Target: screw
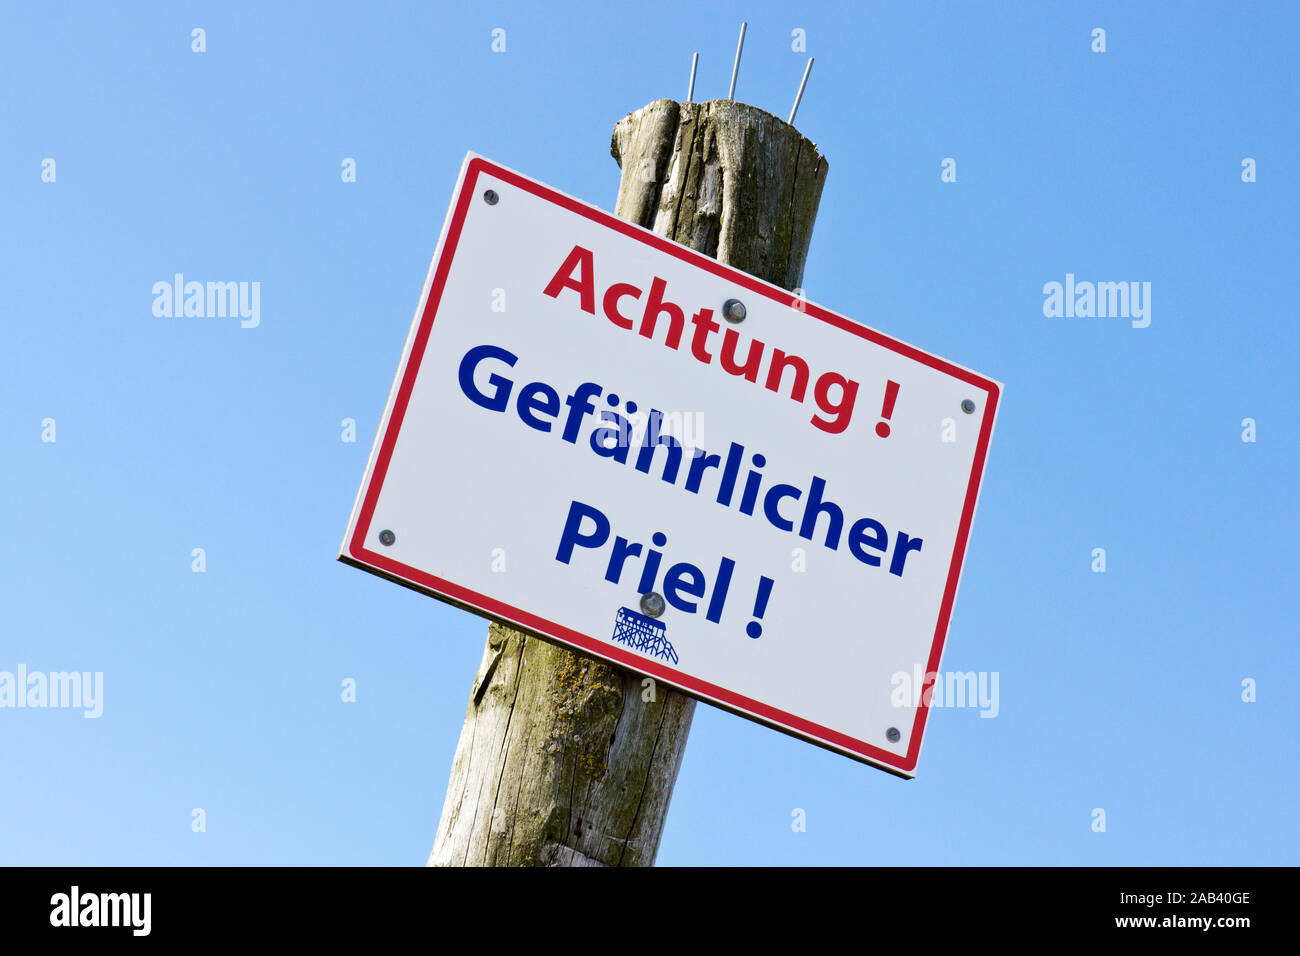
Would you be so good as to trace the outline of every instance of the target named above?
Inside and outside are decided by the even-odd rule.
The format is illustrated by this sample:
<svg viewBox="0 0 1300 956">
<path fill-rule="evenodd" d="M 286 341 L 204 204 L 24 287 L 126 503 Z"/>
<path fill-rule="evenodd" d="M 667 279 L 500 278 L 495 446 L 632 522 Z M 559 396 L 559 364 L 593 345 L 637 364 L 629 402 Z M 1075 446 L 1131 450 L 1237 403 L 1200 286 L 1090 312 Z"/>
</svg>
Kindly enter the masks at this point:
<svg viewBox="0 0 1300 956">
<path fill-rule="evenodd" d="M 975 402 L 969 399 L 962 400 L 961 407 L 962 411 L 968 414 L 972 414 L 976 409 Z"/>
<path fill-rule="evenodd" d="M 483 198 L 486 203 L 490 205 L 496 205 L 499 199 L 498 195 L 493 189 L 488 189 L 483 193 Z"/>
<path fill-rule="evenodd" d="M 889 742 L 894 743 L 898 742 L 900 740 L 901 734 L 898 728 L 894 727 L 887 728 L 886 736 Z"/>
<path fill-rule="evenodd" d="M 741 322 L 746 318 L 747 312 L 745 305 L 740 301 L 734 298 L 726 300 L 723 306 L 723 316 L 729 322 L 735 324 Z"/>
<path fill-rule="evenodd" d="M 651 591 L 641 596 L 640 601 L 640 606 L 643 613 L 648 616 L 653 618 L 657 618 L 661 616 L 665 609 L 665 602 L 663 597 L 656 592 Z"/>
<path fill-rule="evenodd" d="M 390 546 L 395 543 L 396 537 L 393 531 L 386 529 L 380 532 L 379 537 L 380 543 L 386 546 Z"/>
</svg>

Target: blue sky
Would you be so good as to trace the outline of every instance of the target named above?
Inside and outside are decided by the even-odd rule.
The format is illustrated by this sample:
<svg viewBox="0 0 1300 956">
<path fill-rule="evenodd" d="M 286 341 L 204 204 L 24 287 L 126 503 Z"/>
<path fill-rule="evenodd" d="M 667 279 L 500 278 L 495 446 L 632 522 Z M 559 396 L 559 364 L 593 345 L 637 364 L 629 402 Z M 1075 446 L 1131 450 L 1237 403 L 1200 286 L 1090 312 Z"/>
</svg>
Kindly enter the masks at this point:
<svg viewBox="0 0 1300 956">
<path fill-rule="evenodd" d="M 655 98 L 684 96 L 692 51 L 701 53 L 696 99 L 725 96 L 739 21 L 750 22 L 736 97 L 785 116 L 807 59 L 790 48 L 797 27 L 816 61 L 797 121 L 831 164 L 803 283 L 810 299 L 1003 382 L 1006 386 L 943 668 L 999 674 L 999 716 L 950 707 L 931 714 L 917 779 L 907 782 L 707 706 L 699 707 L 660 849 L 660 864 L 1296 864 L 1300 655 L 1296 648 L 1297 323 L 1296 10 L 1288 4 L 663 4 L 655 15 L 610 4 L 258 4 L 6 5 L 0 39 L 5 136 L 0 152 L 5 353 L 0 388 L 1 489 L 10 506 L 1 565 L 0 670 L 103 671 L 103 712 L 0 708 L 0 864 L 421 864 L 430 850 L 485 622 L 334 561 L 462 158 L 471 149 L 606 209 L 619 181 L 608 147 L 613 122 Z M 174 275 L 261 282 L 260 323 L 155 317 L 151 287 Z M 1043 285 L 1070 273 L 1082 280 L 1151 282 L 1151 323 L 1043 316 Z M 357 703 L 340 701 L 342 679 L 357 680 Z M 343 158 L 356 159 L 357 182 L 340 181 Z M 206 30 L 206 53 L 191 52 L 192 28 Z M 941 183 L 941 160 L 952 157 L 958 181 Z M 359 440 L 342 443 L 340 421 L 351 417 Z M 489 49 L 495 27 L 506 29 L 506 53 Z M 194 807 L 206 810 L 207 832 L 191 832 Z M 1092 572 L 1093 548 L 1106 549 L 1106 573 Z M 192 573 L 191 550 L 202 547 L 208 570 Z M 1106 30 L 1106 53 L 1091 52 L 1095 27 Z M 1257 182 L 1241 181 L 1245 157 L 1256 161 Z M 482 463 L 468 448 L 452 468 Z"/>
</svg>

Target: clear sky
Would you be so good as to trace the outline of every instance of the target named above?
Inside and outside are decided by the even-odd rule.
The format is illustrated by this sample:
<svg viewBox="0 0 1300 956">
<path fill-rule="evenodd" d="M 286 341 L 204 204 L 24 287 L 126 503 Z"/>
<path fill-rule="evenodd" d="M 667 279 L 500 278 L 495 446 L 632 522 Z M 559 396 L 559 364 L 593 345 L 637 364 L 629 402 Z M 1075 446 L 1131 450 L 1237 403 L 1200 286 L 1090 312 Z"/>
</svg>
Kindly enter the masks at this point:
<svg viewBox="0 0 1300 956">
<path fill-rule="evenodd" d="M 5 4 L 0 31 L 3 372 L 0 376 L 0 485 L 9 509 L 0 564 L 0 670 L 103 672 L 102 711 L 0 708 L 0 864 L 423 864 L 431 845 L 486 622 L 334 560 L 464 153 L 471 149 L 599 206 L 612 208 L 620 173 L 608 150 L 613 122 L 657 97 L 684 98 L 692 51 L 701 53 L 696 99 L 725 97 L 739 21 L 750 22 L 736 97 L 785 116 L 809 54 L 817 58 L 797 122 L 831 164 L 803 283 L 812 300 L 1006 383 L 943 669 L 998 674 L 998 715 L 951 707 L 932 713 L 917 778 L 908 782 L 705 705 L 698 709 L 661 846 L 660 864 L 1298 864 L 1297 649 L 1298 298 L 1297 13 L 1292 3 L 796 4 L 617 4 Z M 155 317 L 151 287 L 179 272 L 196 279 L 260 282 L 260 320 Z M 1150 320 L 1044 316 L 1044 284 L 1077 280 L 1150 282 Z M 489 456 L 463 448 L 447 467 L 487 467 Z M 342 419 L 356 419 L 357 442 L 341 441 Z M 206 53 L 192 52 L 192 29 L 205 29 Z M 345 678 L 356 680 L 356 703 L 340 700 Z M 505 29 L 505 53 L 491 51 L 493 28 Z"/>
</svg>

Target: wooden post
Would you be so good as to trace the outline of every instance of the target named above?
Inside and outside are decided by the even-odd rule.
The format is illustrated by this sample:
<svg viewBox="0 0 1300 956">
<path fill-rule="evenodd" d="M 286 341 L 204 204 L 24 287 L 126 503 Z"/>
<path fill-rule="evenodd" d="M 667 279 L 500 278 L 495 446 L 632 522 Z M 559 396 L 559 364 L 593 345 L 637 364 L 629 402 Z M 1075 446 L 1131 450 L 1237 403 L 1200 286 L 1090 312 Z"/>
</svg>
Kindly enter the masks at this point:
<svg viewBox="0 0 1300 956">
<path fill-rule="evenodd" d="M 693 714 L 694 700 L 641 676 L 493 622 L 473 686 L 429 865 L 645 866 L 653 864 Z M 679 103 L 662 98 L 629 115 L 615 125 L 611 150 L 622 171 L 615 214 L 791 291 L 799 285 L 828 165 L 813 144 L 776 116 L 738 102 Z"/>
</svg>

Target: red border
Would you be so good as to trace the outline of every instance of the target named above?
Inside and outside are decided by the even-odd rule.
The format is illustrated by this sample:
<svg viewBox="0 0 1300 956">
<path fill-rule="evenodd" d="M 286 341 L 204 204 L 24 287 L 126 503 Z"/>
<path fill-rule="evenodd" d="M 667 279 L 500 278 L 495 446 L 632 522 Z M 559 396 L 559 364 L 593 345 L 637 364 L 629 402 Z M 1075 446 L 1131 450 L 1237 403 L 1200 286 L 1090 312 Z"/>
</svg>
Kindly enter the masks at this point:
<svg viewBox="0 0 1300 956">
<path fill-rule="evenodd" d="M 908 775 L 916 767 L 928 712 L 928 683 L 923 690 L 905 757 L 900 756 L 839 732 L 769 706 L 557 624 L 399 562 L 363 547 L 419 368 L 479 175 L 486 174 L 749 290 L 789 306 L 802 307 L 808 315 L 970 384 L 986 393 L 986 406 L 926 673 L 937 672 L 948 627 L 1000 393 L 995 382 L 807 302 L 765 282 L 542 185 L 477 156 L 469 161 L 429 292 L 348 547 L 348 555 L 357 562 L 426 591 L 660 679 L 695 696 L 703 697 L 786 731 Z"/>
</svg>

